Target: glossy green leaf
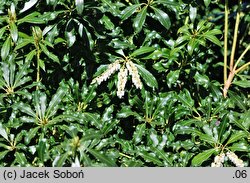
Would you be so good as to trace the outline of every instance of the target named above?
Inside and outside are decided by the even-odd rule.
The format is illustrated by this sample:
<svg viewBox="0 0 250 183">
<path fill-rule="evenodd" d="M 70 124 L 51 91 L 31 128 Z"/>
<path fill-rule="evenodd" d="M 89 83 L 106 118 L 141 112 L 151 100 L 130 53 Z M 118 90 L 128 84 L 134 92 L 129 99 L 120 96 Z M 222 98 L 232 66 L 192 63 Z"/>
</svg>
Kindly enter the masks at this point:
<svg viewBox="0 0 250 183">
<path fill-rule="evenodd" d="M 5 60 L 9 54 L 10 53 L 11 43 L 11 39 L 9 36 L 5 41 L 1 49 L 1 56 L 2 60 Z"/>
<path fill-rule="evenodd" d="M 228 92 L 230 99 L 232 99 L 236 104 L 236 105 L 244 111 L 245 111 L 246 113 L 247 109 L 243 102 L 242 101 L 242 100 L 236 93 L 232 91 L 228 91 Z"/>
<path fill-rule="evenodd" d="M 16 24 L 14 22 L 10 22 L 10 33 L 13 41 L 16 43 L 18 39 L 18 30 Z"/>
<path fill-rule="evenodd" d="M 191 164 L 192 162 L 192 166 L 201 166 L 203 162 L 209 159 L 216 151 L 217 150 L 213 148 L 213 149 L 206 150 L 198 154 L 193 158 Z"/>
<path fill-rule="evenodd" d="M 75 0 L 76 9 L 78 14 L 81 15 L 84 9 L 84 0 Z"/>
<path fill-rule="evenodd" d="M 226 147 L 232 151 L 237 151 L 246 152 L 250 152 L 250 147 L 249 143 L 244 142 L 241 142 L 237 143 L 233 143 L 232 146 Z"/>
<path fill-rule="evenodd" d="M 192 23 L 193 21 L 193 24 L 195 20 L 197 15 L 197 8 L 196 7 L 192 7 L 191 4 L 189 10 L 189 16 Z"/>
<path fill-rule="evenodd" d="M 6 139 L 7 140 L 8 140 L 8 136 L 7 133 L 5 129 L 2 125 L 2 123 L 0 123 L 0 135 Z"/>
<path fill-rule="evenodd" d="M 5 26 L 1 28 L 0 31 L 0 38 L 1 40 L 7 28 L 7 26 Z"/>
<path fill-rule="evenodd" d="M 67 92 L 67 88 L 60 87 L 57 91 L 55 95 L 54 94 L 48 106 L 46 113 L 46 117 L 49 118 L 55 114 L 59 106 L 58 106 L 62 99 L 66 93 Z"/>
<path fill-rule="evenodd" d="M 31 129 L 26 133 L 25 139 L 25 143 L 28 144 L 29 144 L 32 139 L 36 136 L 38 131 L 40 127 L 36 127 Z"/>
<path fill-rule="evenodd" d="M 153 2 L 155 3 L 162 4 L 168 6 L 178 6 L 178 3 L 172 0 L 157 0 Z"/>
<path fill-rule="evenodd" d="M 147 53 L 151 52 L 155 50 L 155 48 L 151 47 L 142 47 L 138 49 L 133 52 L 130 56 L 134 57 L 142 55 L 146 53 Z"/>
<path fill-rule="evenodd" d="M 241 80 L 237 81 L 233 81 L 233 85 L 234 84 L 243 88 L 250 88 L 250 81 L 248 80 Z"/>
<path fill-rule="evenodd" d="M 134 20 L 133 25 L 137 33 L 140 32 L 145 22 L 146 18 L 147 10 L 147 6 L 144 6 L 141 10 L 137 15 Z"/>
<path fill-rule="evenodd" d="M 102 154 L 99 152 L 93 149 L 90 149 L 88 150 L 95 158 L 104 163 L 108 166 L 111 167 L 115 167 L 117 166 L 115 162 L 110 158 L 103 154 Z"/>
<path fill-rule="evenodd" d="M 243 131 L 237 131 L 237 132 L 232 134 L 227 142 L 227 144 L 230 144 L 237 141 L 247 137 L 247 133 Z"/>
<path fill-rule="evenodd" d="M 136 129 L 133 136 L 133 141 L 136 143 L 134 144 L 138 144 L 142 139 L 142 136 L 146 135 L 145 134 L 146 124 L 144 123 L 142 124 L 137 125 Z"/>
<path fill-rule="evenodd" d="M 171 85 L 175 84 L 179 77 L 180 71 L 181 70 L 177 70 L 173 71 L 170 71 L 167 76 L 167 80 L 166 80 L 168 87 L 171 87 Z"/>
<path fill-rule="evenodd" d="M 156 88 L 158 88 L 158 83 L 156 79 L 150 72 L 140 65 L 136 64 L 135 64 L 138 69 L 139 73 L 141 77 L 149 87 Z"/>
<path fill-rule="evenodd" d="M 27 2 L 25 2 L 23 9 L 20 10 L 20 13 L 22 13 L 28 10 L 34 6 L 38 1 L 39 0 L 31 0 Z"/>
<path fill-rule="evenodd" d="M 216 37 L 214 35 L 208 34 L 204 34 L 204 37 L 213 43 L 221 47 L 222 46 L 220 40 Z"/>
<path fill-rule="evenodd" d="M 58 56 L 57 56 L 48 50 L 46 46 L 42 44 L 40 44 L 40 46 L 43 52 L 51 59 L 55 62 L 60 63 L 59 60 Z"/>
<path fill-rule="evenodd" d="M 135 4 L 130 6 L 129 6 L 124 9 L 121 13 L 121 18 L 123 21 L 130 17 L 133 13 L 134 14 L 141 5 L 142 4 Z"/>
<path fill-rule="evenodd" d="M 65 162 L 67 159 L 69 155 L 69 153 L 67 152 L 63 154 L 56 157 L 53 162 L 53 166 L 56 167 L 62 167 L 65 163 Z"/>
<path fill-rule="evenodd" d="M 169 17 L 168 14 L 161 10 L 157 8 L 152 7 L 155 13 L 155 15 L 159 22 L 167 29 L 169 29 L 171 25 L 171 22 Z"/>
<path fill-rule="evenodd" d="M 202 75 L 197 72 L 194 77 L 195 80 L 197 84 L 203 86 L 204 88 L 208 88 L 210 82 L 208 77 L 206 75 Z"/>
<path fill-rule="evenodd" d="M 157 158 L 154 154 L 147 153 L 146 151 L 141 151 L 143 152 L 139 152 L 138 155 L 140 155 L 146 162 L 150 162 L 153 163 L 158 166 L 163 166 L 163 162 Z"/>
<path fill-rule="evenodd" d="M 47 139 L 41 139 L 38 144 L 37 153 L 38 151 L 38 156 L 42 163 L 43 162 L 44 162 L 46 147 Z"/>
<path fill-rule="evenodd" d="M 21 167 L 27 166 L 27 160 L 24 153 L 22 153 L 16 152 L 15 155 L 17 163 L 19 163 L 19 165 L 23 166 Z"/>
</svg>

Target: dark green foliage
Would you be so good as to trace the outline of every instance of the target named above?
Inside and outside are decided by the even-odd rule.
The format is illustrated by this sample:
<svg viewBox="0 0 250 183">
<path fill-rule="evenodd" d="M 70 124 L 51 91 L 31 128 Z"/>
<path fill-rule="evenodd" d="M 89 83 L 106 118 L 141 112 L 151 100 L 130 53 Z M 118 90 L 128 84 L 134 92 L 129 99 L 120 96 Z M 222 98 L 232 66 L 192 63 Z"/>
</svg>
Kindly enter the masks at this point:
<svg viewBox="0 0 250 183">
<path fill-rule="evenodd" d="M 212 0 L 97 0 L 36 0 L 14 1 L 2 0 L 0 4 L 0 48 L 1 53 L 0 66 L 0 166 L 110 166 L 114 167 L 169 166 L 185 167 L 190 166 L 210 166 L 215 156 L 231 151 L 244 161 L 245 167 L 250 165 L 250 117 L 249 68 L 237 73 L 228 92 L 228 98 L 223 97 L 223 32 L 224 6 L 223 2 Z M 250 19 L 249 11 L 250 3 L 245 0 L 241 6 L 242 16 L 237 45 L 237 59 L 250 43 L 249 35 Z M 246 64 L 249 60 L 250 56 L 247 52 L 238 66 Z M 229 16 L 230 21 L 235 19 L 235 13 L 233 10 Z M 239 7 L 237 3 L 228 5 L 234 10 Z M 228 30 L 229 36 L 233 37 L 233 26 Z M 223 166 L 234 166 L 228 159 Z"/>
</svg>

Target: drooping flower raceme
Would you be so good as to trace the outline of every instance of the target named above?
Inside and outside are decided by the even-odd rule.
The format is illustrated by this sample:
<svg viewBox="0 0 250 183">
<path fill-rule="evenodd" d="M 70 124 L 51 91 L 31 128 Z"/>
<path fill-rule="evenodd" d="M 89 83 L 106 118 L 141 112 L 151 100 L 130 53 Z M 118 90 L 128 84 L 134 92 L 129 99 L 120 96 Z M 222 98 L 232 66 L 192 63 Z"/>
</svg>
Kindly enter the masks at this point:
<svg viewBox="0 0 250 183">
<path fill-rule="evenodd" d="M 132 77 L 132 81 L 136 88 L 138 89 L 142 89 L 142 82 L 141 82 L 137 67 L 135 65 L 132 61 L 128 61 L 127 63 L 126 61 L 126 66 L 129 71 L 129 73 Z"/>
<path fill-rule="evenodd" d="M 135 64 L 130 60 L 126 59 L 127 60 L 120 59 L 118 60 L 117 60 L 113 63 L 108 65 L 108 66 L 107 70 L 103 72 L 100 76 L 96 77 L 92 82 L 93 83 L 91 84 L 96 83 L 99 85 L 104 81 L 105 81 L 114 73 L 119 70 L 118 76 L 117 89 L 117 95 L 120 99 L 121 98 L 124 96 L 125 92 L 125 86 L 127 81 L 128 73 L 131 75 L 132 79 L 132 83 L 134 84 L 137 89 L 142 89 L 142 84 L 138 70 Z M 123 64 L 120 63 L 124 62 L 123 63 Z"/>
<path fill-rule="evenodd" d="M 225 155 L 226 154 L 222 153 L 219 155 L 215 156 L 214 161 L 211 165 L 211 167 L 223 167 L 224 157 L 225 159 Z"/>
<path fill-rule="evenodd" d="M 244 163 L 243 160 L 239 159 L 237 155 L 234 153 L 230 151 L 228 153 L 227 151 L 227 156 L 230 160 L 232 162 L 238 167 L 244 167 Z"/>
<path fill-rule="evenodd" d="M 244 163 L 243 160 L 239 159 L 237 155 L 234 153 L 230 151 L 228 152 L 225 154 L 226 153 L 222 153 L 219 155 L 215 156 L 214 161 L 211 165 L 211 167 L 223 167 L 223 164 L 226 158 L 226 157 L 238 167 L 244 167 Z"/>
<path fill-rule="evenodd" d="M 104 72 L 99 76 L 95 78 L 92 82 L 92 84 L 96 82 L 97 82 L 98 86 L 99 85 L 104 81 L 105 81 L 114 73 L 118 70 L 120 69 L 120 60 L 118 60 L 113 63 L 108 65 L 108 67 L 106 71 Z"/>
<path fill-rule="evenodd" d="M 117 96 L 120 98 L 122 98 L 124 96 L 125 92 L 125 87 L 127 80 L 127 76 L 128 72 L 127 68 L 121 68 L 119 73 L 118 74 L 117 92 Z"/>
</svg>

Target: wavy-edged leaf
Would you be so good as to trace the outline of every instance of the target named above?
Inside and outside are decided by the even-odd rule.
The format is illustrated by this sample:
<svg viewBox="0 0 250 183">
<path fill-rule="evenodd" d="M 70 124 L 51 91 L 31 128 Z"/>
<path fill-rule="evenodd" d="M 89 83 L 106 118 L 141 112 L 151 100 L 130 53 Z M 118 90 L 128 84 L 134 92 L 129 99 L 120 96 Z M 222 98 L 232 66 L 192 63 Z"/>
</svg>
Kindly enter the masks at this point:
<svg viewBox="0 0 250 183">
<path fill-rule="evenodd" d="M 168 14 L 161 10 L 157 8 L 153 7 L 152 7 L 155 13 L 155 15 L 159 22 L 167 29 L 169 29 L 171 25 L 171 22 L 169 17 Z"/>
<path fill-rule="evenodd" d="M 45 45 L 41 44 L 40 45 L 40 46 L 43 52 L 44 53 L 51 59 L 55 62 L 60 63 L 59 60 L 59 58 L 51 52 L 49 51 Z"/>
<path fill-rule="evenodd" d="M 137 33 L 139 33 L 141 30 L 145 22 L 146 18 L 147 10 L 147 6 L 144 6 L 141 10 L 137 15 L 134 20 L 133 25 Z"/>
<path fill-rule="evenodd" d="M 134 14 L 141 5 L 142 4 L 135 4 L 130 6 L 129 6 L 124 9 L 121 13 L 121 18 L 123 21 L 130 17 L 133 13 Z"/>
<path fill-rule="evenodd" d="M 216 149 L 213 148 L 213 149 L 206 150 L 201 153 L 197 154 L 192 160 L 192 166 L 199 166 L 205 161 L 213 154 L 216 152 Z"/>
<path fill-rule="evenodd" d="M 36 118 L 36 113 L 32 110 L 30 106 L 22 102 L 15 105 L 15 107 L 16 107 L 21 111 L 26 114 L 28 114 L 28 115 L 33 117 Z"/>
<path fill-rule="evenodd" d="M 149 148 L 151 148 L 153 152 L 155 152 L 157 156 L 165 161 L 168 165 L 168 166 L 172 166 L 172 162 L 168 156 L 165 154 L 167 153 L 162 150 L 156 147 L 152 146 Z"/>
<path fill-rule="evenodd" d="M 145 135 L 146 124 L 145 123 L 137 125 L 136 129 L 133 135 L 133 141 L 136 143 L 134 144 L 138 144 L 142 139 L 142 136 Z"/>
<path fill-rule="evenodd" d="M 10 53 L 11 43 L 11 38 L 9 37 L 8 36 L 4 43 L 1 49 L 1 56 L 2 60 L 5 60 L 9 54 Z"/>
<path fill-rule="evenodd" d="M 229 90 L 228 92 L 230 99 L 232 99 L 236 104 L 236 105 L 244 111 L 246 112 L 247 111 L 246 107 L 242 101 L 242 100 L 239 95 L 238 95 L 234 92 Z"/>
<path fill-rule="evenodd" d="M 163 166 L 163 162 L 156 157 L 156 156 L 149 153 L 145 151 L 141 151 L 143 152 L 139 152 L 138 155 L 140 156 L 147 162 L 153 163 L 158 166 Z"/>
<path fill-rule="evenodd" d="M 135 64 L 138 69 L 138 71 L 140 75 L 145 82 L 148 86 L 154 88 L 158 88 L 158 83 L 156 79 L 150 72 L 140 65 L 136 64 Z"/>
<path fill-rule="evenodd" d="M 26 133 L 25 140 L 25 144 L 29 144 L 31 140 L 35 137 L 40 127 L 36 127 L 31 129 Z"/>
<path fill-rule="evenodd" d="M 245 142 L 241 142 L 237 143 L 233 143 L 232 146 L 226 147 L 232 151 L 237 151 L 246 152 L 250 152 L 250 147 L 249 143 Z"/>
<path fill-rule="evenodd" d="M 63 87 L 60 87 L 57 91 L 53 96 L 50 102 L 46 112 L 46 117 L 49 118 L 55 114 L 58 108 L 58 106 L 62 99 L 66 93 L 67 92 L 67 88 Z"/>
<path fill-rule="evenodd" d="M 247 137 L 247 133 L 243 131 L 237 131 L 237 132 L 232 134 L 227 142 L 227 144 L 230 144 L 237 141 Z"/>
<path fill-rule="evenodd" d="M 63 154 L 58 156 L 54 159 L 53 163 L 52 163 L 54 167 L 62 167 L 69 155 L 69 153 L 67 152 Z"/>
<path fill-rule="evenodd" d="M 102 154 L 99 152 L 93 149 L 88 149 L 89 152 L 100 161 L 106 164 L 107 166 L 112 167 L 117 167 L 116 163 L 110 158 L 103 154 Z"/>
<path fill-rule="evenodd" d="M 19 163 L 22 167 L 27 166 L 28 163 L 26 158 L 24 154 L 25 153 L 21 153 L 17 152 L 15 154 L 16 159 L 15 159 L 17 163 Z"/>
</svg>

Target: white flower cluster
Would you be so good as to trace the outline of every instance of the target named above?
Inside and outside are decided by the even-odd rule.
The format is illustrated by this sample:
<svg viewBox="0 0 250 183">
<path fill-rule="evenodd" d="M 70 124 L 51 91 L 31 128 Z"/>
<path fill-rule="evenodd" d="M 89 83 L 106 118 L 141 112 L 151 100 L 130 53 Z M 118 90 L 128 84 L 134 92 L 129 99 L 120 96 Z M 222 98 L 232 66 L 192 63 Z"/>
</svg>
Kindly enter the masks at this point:
<svg viewBox="0 0 250 183">
<path fill-rule="evenodd" d="M 115 61 L 114 63 L 110 64 L 109 65 L 106 71 L 104 72 L 99 76 L 95 78 L 92 82 L 92 84 L 96 82 L 97 82 L 98 86 L 99 85 L 104 81 L 105 81 L 116 71 L 120 69 L 120 60 Z"/>
<path fill-rule="evenodd" d="M 244 167 L 244 163 L 243 160 L 239 159 L 237 155 L 234 153 L 230 151 L 226 153 L 226 155 L 223 153 L 222 152 L 219 156 L 218 154 L 214 159 L 214 161 L 211 165 L 211 167 L 223 167 L 223 164 L 226 157 L 238 167 Z"/>
<path fill-rule="evenodd" d="M 117 96 L 120 98 L 122 98 L 124 96 L 125 92 L 125 87 L 127 80 L 128 72 L 132 77 L 132 81 L 136 88 L 138 89 L 142 89 L 142 82 L 141 82 L 137 67 L 136 66 L 132 61 L 128 60 L 119 60 L 121 59 L 117 60 L 113 63 L 109 65 L 108 66 L 107 70 L 103 72 L 100 76 L 96 77 L 91 83 L 91 84 L 96 83 L 99 85 L 104 81 L 105 81 L 114 73 L 119 70 L 120 70 L 118 74 L 117 92 Z M 123 64 L 123 65 L 122 69 L 121 66 L 120 62 L 124 62 L 127 64 Z"/>
<path fill-rule="evenodd" d="M 238 167 L 244 167 L 244 163 L 243 160 L 239 159 L 238 157 L 235 153 L 231 152 L 227 152 L 227 156 L 231 161 L 232 162 Z"/>
<path fill-rule="evenodd" d="M 211 165 L 211 167 L 223 167 L 223 163 L 222 165 L 223 161 L 224 163 L 225 153 L 221 153 L 220 155 L 215 156 L 214 161 Z"/>
<path fill-rule="evenodd" d="M 132 61 L 128 60 L 130 61 L 126 62 L 126 66 L 129 72 L 129 73 L 132 77 L 132 81 L 136 88 L 138 89 L 142 89 L 142 82 L 141 82 L 137 67 L 135 65 Z"/>
<path fill-rule="evenodd" d="M 120 99 L 121 98 L 124 96 L 125 92 L 125 87 L 127 80 L 127 76 L 128 72 L 127 68 L 123 68 L 125 67 L 121 68 L 119 73 L 118 74 L 118 78 L 117 89 L 118 87 L 117 91 L 117 95 Z"/>
</svg>

